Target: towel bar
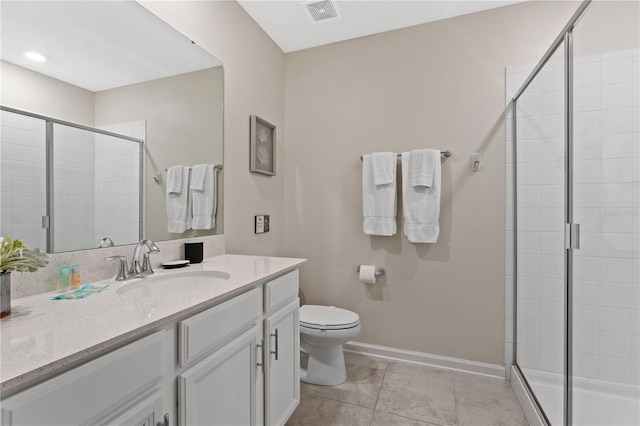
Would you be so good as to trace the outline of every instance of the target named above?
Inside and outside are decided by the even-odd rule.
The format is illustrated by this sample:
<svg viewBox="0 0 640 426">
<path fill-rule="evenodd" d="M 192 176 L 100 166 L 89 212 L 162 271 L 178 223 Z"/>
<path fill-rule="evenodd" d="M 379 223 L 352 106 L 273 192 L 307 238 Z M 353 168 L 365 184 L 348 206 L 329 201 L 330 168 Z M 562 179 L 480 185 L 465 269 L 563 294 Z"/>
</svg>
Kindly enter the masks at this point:
<svg viewBox="0 0 640 426">
<path fill-rule="evenodd" d="M 160 172 L 156 172 L 155 176 L 153 178 L 156 183 L 160 184 L 162 180 L 162 173 Z M 223 169 L 223 165 L 219 164 L 218 165 L 214 165 L 214 170 L 221 170 Z M 168 168 L 165 168 L 164 171 L 168 171 Z"/>
<path fill-rule="evenodd" d="M 221 170 L 223 169 L 223 165 L 219 164 L 218 165 L 214 165 L 214 169 L 217 170 Z M 168 171 L 168 168 L 163 169 L 166 171 Z"/>
<path fill-rule="evenodd" d="M 442 150 L 440 154 L 446 158 L 450 157 L 452 154 L 451 150 Z M 397 154 L 397 158 L 401 158 L 401 154 Z M 361 154 L 360 158 L 361 162 L 363 160 L 363 156 Z"/>
</svg>

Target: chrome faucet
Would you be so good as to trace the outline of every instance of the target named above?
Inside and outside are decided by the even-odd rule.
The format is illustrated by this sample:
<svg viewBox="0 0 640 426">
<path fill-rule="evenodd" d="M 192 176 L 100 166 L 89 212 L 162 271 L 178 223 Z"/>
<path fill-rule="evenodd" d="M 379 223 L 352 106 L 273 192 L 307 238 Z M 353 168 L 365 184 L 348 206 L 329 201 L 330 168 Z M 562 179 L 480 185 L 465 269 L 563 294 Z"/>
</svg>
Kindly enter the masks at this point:
<svg viewBox="0 0 640 426">
<path fill-rule="evenodd" d="M 152 240 L 145 239 L 136 244 L 134 249 L 131 266 L 129 272 L 129 276 L 144 276 L 153 274 L 154 272 L 151 266 L 150 259 L 150 254 L 160 252 L 160 250 Z M 143 254 L 143 260 L 141 264 L 140 260 L 140 256 L 145 245 L 147 246 L 149 250 Z"/>
<path fill-rule="evenodd" d="M 112 240 L 108 237 L 102 237 L 97 243 L 97 248 L 115 247 L 115 245 Z"/>
</svg>

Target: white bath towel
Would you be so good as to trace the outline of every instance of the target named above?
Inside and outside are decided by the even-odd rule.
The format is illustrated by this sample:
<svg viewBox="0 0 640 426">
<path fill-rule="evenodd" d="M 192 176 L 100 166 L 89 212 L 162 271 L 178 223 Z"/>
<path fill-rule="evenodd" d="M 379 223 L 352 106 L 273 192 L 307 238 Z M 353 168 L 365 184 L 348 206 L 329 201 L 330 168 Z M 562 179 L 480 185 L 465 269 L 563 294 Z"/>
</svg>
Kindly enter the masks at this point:
<svg viewBox="0 0 640 426">
<path fill-rule="evenodd" d="M 402 161 L 403 215 L 404 220 L 403 223 L 404 233 L 410 242 L 417 243 L 434 243 L 438 241 L 439 231 L 440 198 L 441 192 L 441 171 L 440 152 L 436 150 L 438 161 L 435 162 L 431 186 L 412 186 L 410 177 L 412 173 L 411 166 L 411 157 L 413 153 L 406 152 L 402 153 Z"/>
<path fill-rule="evenodd" d="M 203 190 L 197 190 L 191 189 L 193 221 L 192 226 L 193 229 L 211 229 L 215 227 L 215 217 L 217 205 L 217 176 L 213 165 L 205 165 L 205 176 Z"/>
<path fill-rule="evenodd" d="M 208 164 L 198 164 L 193 166 L 192 166 L 190 182 L 190 189 L 195 190 L 202 191 L 204 190 L 206 174 Z"/>
<path fill-rule="evenodd" d="M 181 188 L 179 192 L 170 192 L 170 185 L 167 181 L 166 201 L 167 219 L 167 228 L 169 233 L 182 233 L 191 227 L 191 206 L 188 187 L 190 167 L 186 166 L 173 166 L 182 168 Z"/>
<path fill-rule="evenodd" d="M 411 185 L 415 187 L 420 186 L 431 187 L 433 184 L 434 174 L 436 163 L 440 164 L 440 152 L 433 149 L 420 149 L 411 151 L 409 172 Z"/>
<path fill-rule="evenodd" d="M 184 166 L 180 165 L 176 166 L 168 167 L 167 176 L 167 193 L 180 194 L 182 190 L 183 184 L 183 170 Z"/>
<path fill-rule="evenodd" d="M 365 234 L 370 235 L 393 236 L 397 231 L 397 225 L 396 216 L 397 210 L 396 195 L 396 162 L 392 162 L 392 182 L 381 185 L 376 185 L 372 163 L 372 154 L 363 155 L 362 187 L 363 193 L 363 217 L 364 215 L 363 229 Z"/>
<path fill-rule="evenodd" d="M 382 185 L 394 182 L 395 178 L 395 165 L 397 161 L 397 157 L 395 153 L 391 152 L 377 152 L 372 154 L 372 165 L 374 176 L 374 181 L 375 185 Z"/>
</svg>

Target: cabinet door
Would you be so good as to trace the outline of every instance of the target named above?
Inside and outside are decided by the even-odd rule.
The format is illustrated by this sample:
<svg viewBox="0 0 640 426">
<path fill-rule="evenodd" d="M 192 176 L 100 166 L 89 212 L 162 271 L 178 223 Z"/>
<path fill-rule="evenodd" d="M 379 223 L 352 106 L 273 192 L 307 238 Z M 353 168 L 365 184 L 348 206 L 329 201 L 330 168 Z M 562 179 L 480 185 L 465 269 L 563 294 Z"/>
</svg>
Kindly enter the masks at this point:
<svg viewBox="0 0 640 426">
<path fill-rule="evenodd" d="M 299 339 L 299 298 L 296 299 L 271 315 L 266 320 L 265 332 L 267 345 L 266 378 L 266 409 L 265 424 L 270 425 L 284 425 L 297 406 L 300 400 L 300 383 L 299 379 L 300 365 L 299 358 L 300 354 Z"/>
<path fill-rule="evenodd" d="M 257 391 L 258 375 L 261 371 L 258 364 L 262 361 L 258 358 L 259 349 L 257 346 L 262 339 L 262 328 L 257 325 L 239 337 L 201 361 L 178 377 L 179 395 L 178 405 L 180 425 L 240 425 L 245 426 L 257 424 L 257 398 L 263 394 Z"/>
</svg>

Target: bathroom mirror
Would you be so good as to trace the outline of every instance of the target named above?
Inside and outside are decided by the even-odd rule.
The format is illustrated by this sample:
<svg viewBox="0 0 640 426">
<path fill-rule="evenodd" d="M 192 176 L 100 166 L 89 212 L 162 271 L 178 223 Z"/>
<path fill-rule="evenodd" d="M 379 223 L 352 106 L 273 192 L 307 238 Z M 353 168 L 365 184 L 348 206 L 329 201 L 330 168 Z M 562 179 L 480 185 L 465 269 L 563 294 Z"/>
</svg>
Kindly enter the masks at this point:
<svg viewBox="0 0 640 426">
<path fill-rule="evenodd" d="M 134 243 L 144 237 L 155 241 L 223 233 L 223 70 L 221 62 L 135 1 L 17 1 L 1 3 L 1 118 L 0 149 L 0 232 L 22 240 L 28 245 L 58 252 Z M 214 228 L 171 235 L 167 229 L 166 186 L 167 169 L 176 165 L 190 166 L 204 163 L 217 165 L 215 192 L 217 202 Z"/>
</svg>

